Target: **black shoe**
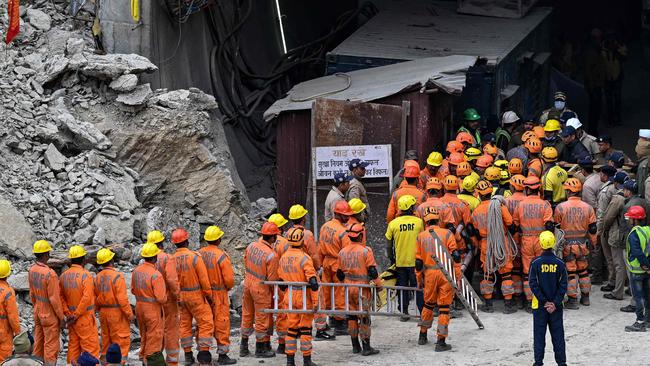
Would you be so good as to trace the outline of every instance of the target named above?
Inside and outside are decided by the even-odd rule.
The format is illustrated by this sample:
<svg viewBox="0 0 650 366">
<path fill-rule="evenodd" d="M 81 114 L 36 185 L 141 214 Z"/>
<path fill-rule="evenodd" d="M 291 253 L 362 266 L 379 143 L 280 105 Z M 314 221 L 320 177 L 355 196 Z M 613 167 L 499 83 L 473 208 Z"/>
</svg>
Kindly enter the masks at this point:
<svg viewBox="0 0 650 366">
<path fill-rule="evenodd" d="M 444 338 L 439 338 L 435 346 L 435 352 L 441 352 L 448 351 L 452 349 L 452 346 L 446 343 Z"/>
<path fill-rule="evenodd" d="M 381 351 L 375 349 L 370 346 L 370 342 L 369 339 L 364 339 L 366 340 L 362 340 L 362 353 L 361 351 L 362 356 L 368 356 L 377 354 Z"/>
<path fill-rule="evenodd" d="M 318 365 L 312 362 L 311 357 L 312 356 L 303 356 L 303 366 L 318 366 Z"/>
<path fill-rule="evenodd" d="M 192 366 L 195 362 L 195 359 L 192 352 L 185 352 L 184 365 L 188 366 Z"/>
<path fill-rule="evenodd" d="M 286 348 L 285 344 L 283 343 L 279 344 L 278 343 L 278 347 L 276 353 L 279 354 L 285 354 Z"/>
<path fill-rule="evenodd" d="M 287 366 L 296 366 L 295 361 L 295 355 L 287 355 Z"/>
<path fill-rule="evenodd" d="M 644 332 L 646 331 L 646 327 L 645 323 L 637 321 L 633 325 L 629 326 L 626 326 L 625 329 L 626 332 Z"/>
<path fill-rule="evenodd" d="M 268 358 L 275 357 L 275 352 L 273 352 L 270 348 L 270 342 L 267 343 L 269 343 L 269 347 L 267 348 L 266 342 L 256 342 L 256 346 L 255 355 L 256 358 Z"/>
<path fill-rule="evenodd" d="M 241 340 L 240 347 L 240 351 L 239 356 L 242 357 L 246 357 L 250 356 L 250 352 L 248 348 L 248 338 L 246 338 L 242 337 Z"/>
<path fill-rule="evenodd" d="M 618 298 L 611 294 L 611 293 L 607 293 L 603 295 L 604 298 L 612 300 L 623 300 L 623 298 Z"/>
<path fill-rule="evenodd" d="M 636 306 L 630 305 L 626 305 L 628 306 L 622 307 L 620 309 L 621 312 L 632 313 L 636 312 Z"/>
<path fill-rule="evenodd" d="M 533 310 L 532 307 L 532 303 L 531 301 L 527 301 L 526 305 L 525 310 L 527 313 L 532 314 Z"/>
<path fill-rule="evenodd" d="M 564 308 L 566 309 L 575 310 L 579 309 L 578 301 L 577 298 L 573 298 L 569 297 L 566 303 L 564 304 Z"/>
<path fill-rule="evenodd" d="M 231 358 L 226 354 L 219 354 L 218 357 L 217 361 L 217 365 L 230 365 L 235 364 L 238 362 L 236 360 Z"/>
<path fill-rule="evenodd" d="M 580 300 L 580 304 L 584 306 L 590 306 L 590 303 L 589 294 L 582 293 L 581 296 Z"/>
<path fill-rule="evenodd" d="M 337 320 L 336 326 L 335 329 L 335 335 L 348 335 L 348 332 L 347 321 L 343 320 Z"/>
<path fill-rule="evenodd" d="M 611 285 L 607 284 L 609 285 L 601 286 L 600 290 L 604 292 L 609 292 L 613 291 L 615 287 Z"/>
<path fill-rule="evenodd" d="M 335 335 L 331 335 L 324 330 L 317 330 L 317 331 L 314 338 L 315 341 L 334 340 L 335 340 L 336 336 Z"/>
<path fill-rule="evenodd" d="M 522 310 L 526 308 L 527 302 L 526 298 L 524 294 L 521 294 L 518 303 L 518 309 L 522 309 Z"/>
<path fill-rule="evenodd" d="M 351 337 L 352 350 L 353 354 L 356 354 L 361 353 L 362 349 L 361 345 L 359 341 L 358 337 Z"/>
<path fill-rule="evenodd" d="M 419 335 L 418 341 L 418 345 L 424 345 L 428 343 L 427 335 L 428 334 L 424 332 L 420 332 Z"/>
<path fill-rule="evenodd" d="M 492 299 L 485 299 L 485 301 L 484 305 L 481 306 L 481 310 L 484 312 L 489 313 L 493 313 L 494 311 L 493 306 Z"/>
<path fill-rule="evenodd" d="M 517 311 L 516 306 L 515 308 L 513 301 L 515 301 L 511 299 L 509 300 L 504 300 L 505 307 L 504 305 L 503 315 L 504 314 L 509 314 L 516 313 Z"/>
<path fill-rule="evenodd" d="M 400 315 L 399 321 L 402 322 L 408 322 L 410 320 L 410 316 L 408 315 L 402 315 L 401 317 Z"/>
</svg>

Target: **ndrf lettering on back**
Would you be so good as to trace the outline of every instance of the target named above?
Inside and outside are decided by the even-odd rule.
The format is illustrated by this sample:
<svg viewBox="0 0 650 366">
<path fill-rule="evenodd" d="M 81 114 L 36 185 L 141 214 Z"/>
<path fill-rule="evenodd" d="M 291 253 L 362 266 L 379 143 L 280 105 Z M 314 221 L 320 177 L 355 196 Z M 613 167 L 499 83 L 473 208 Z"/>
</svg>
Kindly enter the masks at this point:
<svg viewBox="0 0 650 366">
<path fill-rule="evenodd" d="M 542 273 L 555 273 L 557 270 L 557 264 L 542 264 L 541 267 Z"/>
<path fill-rule="evenodd" d="M 400 224 L 399 227 L 400 232 L 411 231 L 415 230 L 415 224 L 411 223 L 407 223 L 403 224 Z"/>
</svg>

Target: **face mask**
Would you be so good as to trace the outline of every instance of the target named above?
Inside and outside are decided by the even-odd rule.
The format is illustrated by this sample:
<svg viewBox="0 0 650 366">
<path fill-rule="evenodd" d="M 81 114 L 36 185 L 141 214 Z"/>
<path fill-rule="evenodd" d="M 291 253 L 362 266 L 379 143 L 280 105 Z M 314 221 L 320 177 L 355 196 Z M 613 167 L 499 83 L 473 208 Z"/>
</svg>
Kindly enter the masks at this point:
<svg viewBox="0 0 650 366">
<path fill-rule="evenodd" d="M 555 101 L 554 104 L 555 109 L 558 110 L 563 110 L 565 106 L 565 102 L 563 101 Z"/>
</svg>

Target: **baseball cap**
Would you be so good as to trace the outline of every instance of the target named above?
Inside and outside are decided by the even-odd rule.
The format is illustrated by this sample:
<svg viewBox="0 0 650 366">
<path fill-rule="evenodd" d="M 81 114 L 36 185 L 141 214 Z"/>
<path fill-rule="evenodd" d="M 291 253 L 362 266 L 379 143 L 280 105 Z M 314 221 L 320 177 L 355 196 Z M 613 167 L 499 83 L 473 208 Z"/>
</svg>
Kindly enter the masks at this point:
<svg viewBox="0 0 650 366">
<path fill-rule="evenodd" d="M 567 137 L 571 135 L 574 135 L 576 132 L 575 128 L 570 126 L 566 126 L 562 131 L 560 134 L 561 137 Z"/>
<path fill-rule="evenodd" d="M 607 143 L 611 144 L 612 142 L 612 138 L 610 136 L 606 135 L 601 135 L 603 136 L 598 137 L 596 141 L 599 143 Z"/>
<path fill-rule="evenodd" d="M 592 166 L 594 165 L 593 160 L 589 157 L 581 157 L 577 162 L 578 165 L 583 166 Z"/>
<path fill-rule="evenodd" d="M 623 164 L 625 160 L 625 157 L 623 153 L 618 151 L 615 151 L 610 155 L 609 160 L 612 161 L 617 164 Z"/>
<path fill-rule="evenodd" d="M 635 180 L 633 179 L 629 179 L 625 181 L 623 185 L 623 188 L 630 191 L 634 194 L 636 194 L 638 190 L 638 186 Z"/>
<path fill-rule="evenodd" d="M 559 91 L 554 94 L 554 100 L 559 100 L 566 101 L 566 94 L 563 92 Z"/>
<path fill-rule="evenodd" d="M 360 167 L 364 168 L 368 166 L 369 164 L 359 159 L 352 159 L 349 163 L 349 170 L 352 170 L 357 167 Z"/>
<path fill-rule="evenodd" d="M 559 119 L 561 123 L 566 124 L 571 119 L 576 118 L 576 116 L 575 112 L 571 111 L 566 111 L 561 114 Z"/>
<path fill-rule="evenodd" d="M 342 183 L 351 181 L 353 179 L 351 176 L 344 173 L 336 173 L 334 176 L 334 184 L 337 185 Z"/>
<path fill-rule="evenodd" d="M 484 142 L 496 142 L 496 137 L 495 133 L 490 132 L 485 134 L 484 133 L 481 137 L 481 140 Z"/>
<path fill-rule="evenodd" d="M 622 184 L 629 178 L 628 174 L 622 171 L 618 171 L 614 176 L 613 181 L 617 183 Z"/>
<path fill-rule="evenodd" d="M 579 119 L 574 117 L 567 120 L 566 125 L 572 127 L 577 130 L 577 129 L 582 127 L 582 125 Z"/>
<path fill-rule="evenodd" d="M 600 172 L 610 177 L 612 177 L 616 174 L 616 170 L 614 167 L 607 165 L 602 167 L 601 166 Z"/>
</svg>

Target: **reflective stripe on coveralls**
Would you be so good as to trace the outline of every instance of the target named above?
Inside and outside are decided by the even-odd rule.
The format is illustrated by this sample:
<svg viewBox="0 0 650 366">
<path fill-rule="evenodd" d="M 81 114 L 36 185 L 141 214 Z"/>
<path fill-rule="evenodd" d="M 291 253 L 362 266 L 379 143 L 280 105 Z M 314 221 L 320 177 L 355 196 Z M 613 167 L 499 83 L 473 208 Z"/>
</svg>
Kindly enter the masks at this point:
<svg viewBox="0 0 650 366">
<path fill-rule="evenodd" d="M 38 262 L 30 267 L 29 274 L 29 279 L 30 297 L 34 306 L 33 312 L 34 316 L 34 344 L 33 355 L 42 359 L 46 365 L 55 365 L 57 360 L 60 349 L 60 324 L 65 318 L 63 307 L 60 296 L 60 289 L 59 278 L 53 270 L 43 263 Z"/>
<path fill-rule="evenodd" d="M 163 305 L 167 300 L 167 292 L 164 280 L 161 274 L 152 263 L 145 262 L 135 268 L 132 275 L 131 289 L 132 294 L 136 297 L 136 315 L 141 337 L 141 342 L 140 359 L 146 359 L 146 357 L 163 350 L 163 338 L 164 322 L 162 314 L 163 310 Z"/>
</svg>

